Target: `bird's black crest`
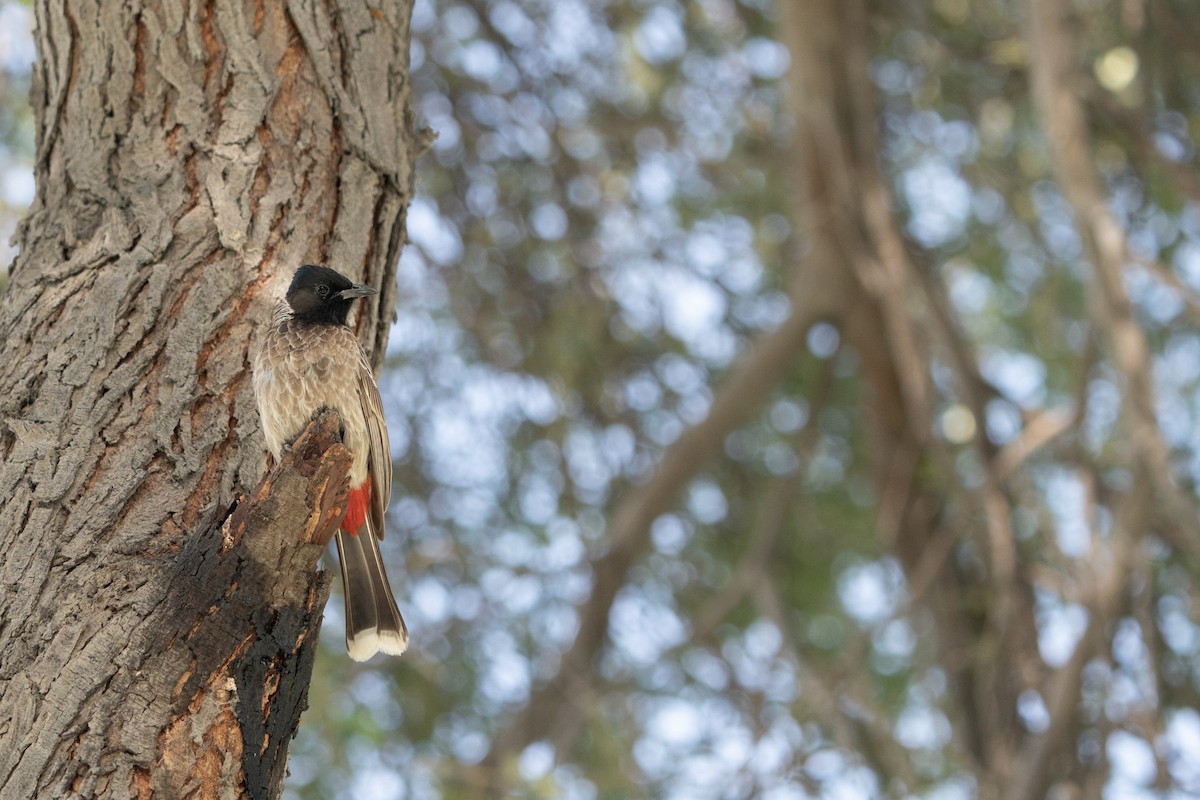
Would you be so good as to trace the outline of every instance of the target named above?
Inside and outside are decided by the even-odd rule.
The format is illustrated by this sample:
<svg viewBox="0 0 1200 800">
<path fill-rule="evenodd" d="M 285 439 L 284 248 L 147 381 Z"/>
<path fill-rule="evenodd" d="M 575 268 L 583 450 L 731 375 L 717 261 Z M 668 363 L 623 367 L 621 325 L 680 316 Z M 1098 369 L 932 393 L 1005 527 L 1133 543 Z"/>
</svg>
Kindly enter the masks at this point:
<svg viewBox="0 0 1200 800">
<path fill-rule="evenodd" d="M 316 323 L 345 325 L 353 299 L 375 293 L 370 287 L 355 284 L 342 274 L 330 268 L 316 265 L 304 265 L 297 270 L 290 285 L 286 297 L 296 319 Z"/>
</svg>

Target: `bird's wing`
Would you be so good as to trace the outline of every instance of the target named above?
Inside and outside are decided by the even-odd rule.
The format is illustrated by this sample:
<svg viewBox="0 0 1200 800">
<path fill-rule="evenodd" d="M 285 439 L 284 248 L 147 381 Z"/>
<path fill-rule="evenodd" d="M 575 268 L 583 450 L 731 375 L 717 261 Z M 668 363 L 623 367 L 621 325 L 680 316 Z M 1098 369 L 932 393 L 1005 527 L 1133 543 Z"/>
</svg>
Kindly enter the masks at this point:
<svg viewBox="0 0 1200 800">
<path fill-rule="evenodd" d="M 379 540 L 384 537 L 384 512 L 390 500 L 392 477 L 392 464 L 385 416 L 380 395 L 364 352 L 360 350 L 358 377 L 360 400 L 366 422 L 369 443 L 368 468 L 372 483 L 370 515 L 374 530 Z"/>
</svg>

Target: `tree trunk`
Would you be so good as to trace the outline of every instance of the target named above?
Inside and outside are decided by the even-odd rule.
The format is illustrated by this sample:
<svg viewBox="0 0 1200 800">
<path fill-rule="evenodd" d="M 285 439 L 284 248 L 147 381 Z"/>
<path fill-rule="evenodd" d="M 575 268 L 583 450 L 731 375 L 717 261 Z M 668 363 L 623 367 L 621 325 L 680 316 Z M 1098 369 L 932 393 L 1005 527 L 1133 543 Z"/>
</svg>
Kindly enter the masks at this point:
<svg viewBox="0 0 1200 800">
<path fill-rule="evenodd" d="M 32 96 L 37 123 L 36 202 L 16 235 L 21 250 L 0 305 L 0 720 L 0 797 L 277 797 L 306 691 L 328 581 L 314 571 L 320 548 L 308 542 L 325 534 L 346 468 L 327 424 L 291 455 L 248 501 L 237 502 L 265 470 L 264 446 L 250 389 L 250 357 L 277 298 L 296 266 L 324 262 L 382 289 L 378 304 L 363 304 L 357 324 L 368 351 L 380 358 L 396 300 L 393 280 L 421 137 L 412 130 L 408 99 L 408 1 L 373 8 L 356 0 L 257 5 L 234 2 L 119 4 L 36 2 L 38 60 Z M 323 508 L 320 525 L 310 524 L 310 508 Z"/>
</svg>

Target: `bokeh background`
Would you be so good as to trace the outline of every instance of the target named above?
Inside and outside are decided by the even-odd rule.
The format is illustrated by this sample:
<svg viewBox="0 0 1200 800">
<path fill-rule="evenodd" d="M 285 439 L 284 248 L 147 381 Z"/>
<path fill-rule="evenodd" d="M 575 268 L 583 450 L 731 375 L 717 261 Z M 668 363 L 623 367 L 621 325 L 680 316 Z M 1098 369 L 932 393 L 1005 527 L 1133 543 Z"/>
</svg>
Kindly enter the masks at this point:
<svg viewBox="0 0 1200 800">
<path fill-rule="evenodd" d="M 839 97 L 858 114 L 833 133 L 847 142 L 864 129 L 902 270 L 879 307 L 904 311 L 896 329 L 915 343 L 904 364 L 922 401 L 905 407 L 911 451 L 884 445 L 877 426 L 896 406 L 868 377 L 897 341 L 854 338 L 835 314 L 805 326 L 784 369 L 739 394 L 740 373 L 827 269 L 813 222 L 842 209 L 814 208 L 812 126 L 820 105 L 798 49 L 829 20 L 790 0 L 416 0 L 411 74 L 418 118 L 438 135 L 422 163 L 399 274 L 401 300 L 381 380 L 397 468 L 385 551 L 414 640 L 407 656 L 360 665 L 345 658 L 336 595 L 328 611 L 307 713 L 293 747 L 285 798 L 477 798 L 490 788 L 524 798 L 964 798 L 1014 796 L 1001 778 L 1041 758 L 1047 797 L 1166 798 L 1200 797 L 1197 452 L 1200 367 L 1200 200 L 1195 143 L 1200 132 L 1200 7 L 1185 0 L 1066 1 L 1068 88 L 1084 113 L 1087 141 L 1055 142 L 1053 104 L 1038 106 L 1038 47 L 1027 6 L 1002 0 L 848 2 L 829 52 L 864 61 L 869 86 Z M 0 0 L 0 267 L 13 259 L 8 239 L 32 195 L 32 121 L 27 101 L 33 13 L 22 3 Z M 1103 209 L 1087 208 L 1063 163 L 1071 145 L 1082 149 Z M 613 542 L 624 518 L 654 510 L 643 539 Z M 923 501 L 929 539 L 905 537 Z M 719 402 L 738 419 L 712 425 Z M 1119 280 L 1101 286 L 1110 255 Z M 886 253 L 869 225 L 860 237 Z"/>
</svg>

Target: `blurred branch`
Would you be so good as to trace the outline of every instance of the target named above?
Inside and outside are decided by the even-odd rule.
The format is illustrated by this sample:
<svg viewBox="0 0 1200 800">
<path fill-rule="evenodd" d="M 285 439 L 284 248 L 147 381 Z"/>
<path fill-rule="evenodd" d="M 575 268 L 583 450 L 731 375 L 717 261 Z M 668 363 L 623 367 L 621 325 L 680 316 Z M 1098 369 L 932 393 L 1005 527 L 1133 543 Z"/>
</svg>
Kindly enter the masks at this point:
<svg viewBox="0 0 1200 800">
<path fill-rule="evenodd" d="M 1148 372 L 1149 356 L 1145 336 L 1133 318 L 1131 304 L 1123 286 L 1123 259 L 1127 250 L 1124 233 L 1110 211 L 1089 153 L 1089 134 L 1082 104 L 1076 96 L 1074 74 L 1077 57 L 1071 36 L 1069 7 L 1061 0 L 1029 0 L 1027 6 L 1030 13 L 1033 90 L 1053 153 L 1060 186 L 1075 215 L 1088 259 L 1092 262 L 1097 279 L 1100 317 L 1097 321 L 1107 333 L 1116 363 L 1128 382 L 1127 404 L 1134 440 L 1145 456 L 1158 438 L 1153 416 L 1154 406 Z"/>
<path fill-rule="evenodd" d="M 1080 420 L 1078 411 L 1064 409 L 1035 411 L 1027 417 L 1020 435 L 1000 449 L 991 463 L 990 468 L 995 481 L 1001 481 L 1015 471 L 1039 450 L 1063 434 L 1077 426 Z"/>
<path fill-rule="evenodd" d="M 769 486 L 764 499 L 760 522 L 755 529 L 746 554 L 739 562 L 732 576 L 694 616 L 691 624 L 690 637 L 681 647 L 706 640 L 763 578 L 766 569 L 784 528 L 786 512 L 795 500 L 795 485 L 793 481 L 777 478 Z"/>
<path fill-rule="evenodd" d="M 1052 761 L 1073 749 L 1078 723 L 1077 714 L 1084 666 L 1106 647 L 1109 635 L 1107 628 L 1128 585 L 1128 562 L 1141 536 L 1149 529 L 1155 495 L 1166 504 L 1168 515 L 1195 520 L 1194 504 L 1173 484 L 1168 450 L 1159 433 L 1149 367 L 1150 355 L 1145 335 L 1136 322 L 1124 284 L 1124 265 L 1130 254 L 1127 237 L 1110 210 L 1107 197 L 1090 155 L 1090 137 L 1084 108 L 1076 90 L 1079 77 L 1070 6 L 1063 0 L 1029 0 L 1033 89 L 1057 169 L 1059 185 L 1074 214 L 1087 257 L 1096 272 L 1098 290 L 1094 307 L 1097 326 L 1106 335 L 1115 364 L 1125 381 L 1123 415 L 1130 430 L 1132 487 L 1118 498 L 1105 573 L 1091 583 L 1088 628 L 1069 661 L 1053 675 L 1044 694 L 1051 724 L 1043 734 L 1025 739 L 1004 796 L 1010 800 L 1041 798 L 1049 788 Z M 1094 547 L 1106 541 L 1092 524 Z M 1195 535 L 1180 543 L 1196 553 Z M 1094 502 L 1084 511 L 1090 515 Z"/>
<path fill-rule="evenodd" d="M 653 521 L 674 507 L 683 489 L 721 449 L 727 436 L 750 417 L 764 402 L 804 351 L 807 330 L 829 312 L 823 293 L 806 291 L 812 282 L 808 266 L 801 268 L 794 286 L 792 311 L 783 323 L 751 345 L 715 393 L 707 418 L 683 433 L 665 452 L 653 475 L 646 482 L 631 489 L 610 517 L 608 551 L 592 559 L 593 588 L 590 597 L 578 608 L 579 628 L 576 638 L 563 657 L 557 673 L 546 684 L 534 691 L 524 709 L 495 736 L 486 763 L 496 776 L 504 762 L 535 741 L 554 737 L 554 730 L 563 725 L 571 727 L 578 712 L 570 698 L 578 692 L 577 681 L 588 682 L 594 660 L 606 642 L 610 612 L 618 592 L 625 585 L 628 572 L 645 551 Z"/>
<path fill-rule="evenodd" d="M 957 371 L 964 401 L 968 406 L 977 420 L 981 422 L 986 419 L 986 403 L 994 397 L 1001 396 L 1001 392 L 982 375 L 978 365 L 979 359 L 969 337 L 960 324 L 958 317 L 947 295 L 946 287 L 937 268 L 929 264 L 921 263 L 909 271 L 928 305 L 929 316 L 951 356 L 951 362 Z M 987 437 L 979 437 L 977 441 L 986 445 Z M 984 460 L 990 460 L 991 453 L 984 451 Z"/>
<path fill-rule="evenodd" d="M 1142 257 L 1128 252 L 1127 258 L 1142 269 L 1152 278 L 1174 290 L 1182 299 L 1189 314 L 1194 320 L 1200 319 L 1200 292 L 1188 285 L 1164 264 L 1157 260 Z"/>
<path fill-rule="evenodd" d="M 1088 581 L 1089 592 L 1085 602 L 1088 612 L 1088 625 L 1069 660 L 1046 681 L 1043 697 L 1051 720 L 1047 730 L 1036 736 L 1028 737 L 1021 749 L 1004 796 L 1005 800 L 1036 800 L 1045 796 L 1049 786 L 1051 762 L 1059 755 L 1073 750 L 1078 723 L 1077 716 L 1084 669 L 1087 664 L 1106 650 L 1110 625 L 1128 588 L 1129 574 L 1128 564 L 1150 510 L 1151 485 L 1143 476 L 1138 476 L 1117 511 L 1117 517 L 1111 537 L 1103 537 L 1094 528 L 1092 538 L 1098 548 L 1104 540 L 1109 542 L 1101 574 Z"/>
<path fill-rule="evenodd" d="M 768 487 L 763 504 L 763 511 L 745 556 L 726 585 L 696 614 L 692 626 L 692 640 L 705 639 L 752 590 L 755 584 L 763 580 L 775 546 L 784 530 L 786 511 L 802 496 L 805 458 L 801 457 L 801 465 L 789 475 L 775 477 Z M 803 427 L 796 438 L 795 452 L 802 455 L 812 452 L 820 436 L 820 428 L 816 421 L 828 404 L 835 374 L 837 358 L 836 353 L 824 361 L 810 400 L 809 424 Z"/>
<path fill-rule="evenodd" d="M 877 707 L 868 690 L 853 691 L 848 674 L 842 674 L 842 680 L 833 680 L 821 674 L 804 658 L 785 604 L 773 577 L 768 575 L 754 587 L 754 596 L 764 616 L 773 622 L 780 633 L 786 656 L 798 678 L 800 702 L 809 706 L 813 717 L 822 727 L 832 729 L 836 743 L 849 753 L 858 753 L 871 760 L 882 777 L 899 777 L 909 788 L 919 784 L 903 747 L 895 738 L 886 716 Z"/>
<path fill-rule="evenodd" d="M 1126 155 L 1133 157 L 1133 165 L 1149 171 L 1155 163 L 1163 175 L 1172 182 L 1179 194 L 1200 204 L 1200 181 L 1193 170 L 1184 168 L 1182 164 L 1167 159 L 1154 141 L 1154 133 L 1143 114 L 1134 113 L 1109 92 L 1093 85 L 1086 94 L 1092 106 L 1127 136 L 1134 147 L 1130 148 L 1126 144 Z"/>
<path fill-rule="evenodd" d="M 1136 114 L 1116 100 L 1110 93 L 1097 88 L 1088 94 L 1093 105 L 1127 135 L 1135 146 L 1126 150 L 1135 164 L 1150 172 L 1153 165 L 1157 165 L 1159 174 L 1174 185 L 1179 194 L 1195 203 L 1200 203 L 1200 181 L 1193 170 L 1166 158 L 1154 141 L 1153 134 L 1144 114 Z M 1151 277 L 1178 293 L 1190 315 L 1194 318 L 1200 314 L 1200 292 L 1187 284 L 1166 265 L 1156 259 L 1138 255 L 1130 251 L 1126 242 L 1125 258 L 1139 266 Z"/>
<path fill-rule="evenodd" d="M 1090 154 L 1090 135 L 1083 105 L 1076 90 L 1078 57 L 1073 37 L 1070 6 L 1062 0 L 1029 0 L 1033 90 L 1054 158 L 1060 187 L 1075 216 L 1085 254 L 1094 267 L 1097 280 L 1097 325 L 1105 332 L 1116 366 L 1126 381 L 1124 413 L 1135 458 L 1143 465 L 1167 514 L 1176 521 L 1186 520 L 1192 523 L 1186 535 L 1175 537 L 1173 544 L 1200 559 L 1200 538 L 1195 522 L 1198 513 L 1195 503 L 1180 490 L 1172 478 L 1169 452 L 1159 432 L 1150 369 L 1151 359 L 1145 334 L 1137 324 L 1124 283 L 1124 264 L 1129 251 L 1127 237 L 1113 214 Z"/>
</svg>

